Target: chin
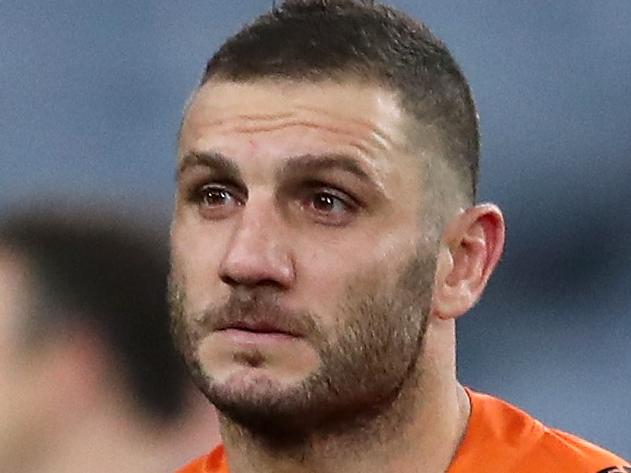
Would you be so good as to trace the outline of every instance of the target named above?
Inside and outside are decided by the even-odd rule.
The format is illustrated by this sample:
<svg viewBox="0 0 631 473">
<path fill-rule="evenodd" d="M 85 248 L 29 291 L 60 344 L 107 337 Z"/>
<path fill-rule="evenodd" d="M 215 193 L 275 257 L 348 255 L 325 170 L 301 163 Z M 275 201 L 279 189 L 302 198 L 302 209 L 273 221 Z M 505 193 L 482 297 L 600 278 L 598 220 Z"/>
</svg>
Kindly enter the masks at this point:
<svg viewBox="0 0 631 473">
<path fill-rule="evenodd" d="M 233 397 L 239 397 L 245 399 L 277 399 L 282 397 L 284 392 L 292 391 L 300 384 L 300 380 L 290 380 L 285 377 L 266 368 L 238 367 L 223 380 L 216 382 L 216 389 L 221 391 Z"/>
<path fill-rule="evenodd" d="M 288 398 L 292 398 L 301 391 L 301 387 L 309 373 L 299 376 L 296 372 L 288 373 L 280 367 L 273 367 L 266 364 L 255 366 L 245 363 L 238 362 L 225 365 L 218 369 L 202 366 L 198 372 L 201 376 L 195 375 L 198 386 L 214 405 L 227 404 L 240 404 L 265 407 L 267 405 L 278 405 Z"/>
<path fill-rule="evenodd" d="M 267 370 L 242 368 L 228 376 L 225 380 L 219 381 L 210 380 L 203 390 L 210 402 L 230 420 L 250 431 L 262 434 L 266 437 L 280 437 L 299 434 L 304 428 L 302 421 L 311 409 L 307 402 L 309 396 L 304 387 L 304 382 L 292 380 L 288 381 L 272 376 Z"/>
</svg>

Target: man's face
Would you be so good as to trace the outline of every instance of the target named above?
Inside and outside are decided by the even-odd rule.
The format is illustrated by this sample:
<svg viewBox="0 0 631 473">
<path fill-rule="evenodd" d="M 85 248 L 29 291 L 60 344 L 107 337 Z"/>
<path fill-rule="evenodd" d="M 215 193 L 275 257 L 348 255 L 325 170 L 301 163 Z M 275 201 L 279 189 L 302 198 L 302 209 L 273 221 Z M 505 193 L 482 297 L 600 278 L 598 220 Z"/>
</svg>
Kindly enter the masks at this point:
<svg viewBox="0 0 631 473">
<path fill-rule="evenodd" d="M 382 88 L 354 83 L 299 83 L 260 81 L 251 83 L 209 82 L 196 93 L 183 123 L 178 158 L 178 187 L 172 231 L 171 303 L 175 337 L 201 389 L 226 415 L 252 428 L 273 428 L 298 422 L 289 430 L 309 427 L 379 409 L 393 399 L 416 366 L 430 302 L 436 251 L 424 224 L 421 165 L 406 149 L 405 118 L 394 95 Z"/>
</svg>

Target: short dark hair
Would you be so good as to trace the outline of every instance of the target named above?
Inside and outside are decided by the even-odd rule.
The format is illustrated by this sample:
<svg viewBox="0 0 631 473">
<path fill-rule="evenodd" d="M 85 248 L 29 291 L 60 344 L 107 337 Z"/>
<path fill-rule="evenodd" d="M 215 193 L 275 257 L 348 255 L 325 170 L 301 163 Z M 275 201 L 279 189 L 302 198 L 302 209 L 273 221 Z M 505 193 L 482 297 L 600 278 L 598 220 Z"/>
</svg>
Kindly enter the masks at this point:
<svg viewBox="0 0 631 473">
<path fill-rule="evenodd" d="M 24 262 L 31 280 L 29 286 L 33 292 L 23 326 L 23 336 L 27 342 L 55 341 L 56 334 L 71 331 L 76 327 L 88 328 L 101 340 L 116 364 L 115 369 L 142 414 L 165 421 L 178 417 L 184 405 L 188 375 L 173 346 L 170 335 L 166 289 L 169 266 L 165 241 L 155 235 L 145 236 L 138 229 L 123 225 L 117 218 L 88 219 L 79 215 L 50 215 L 38 212 L 14 213 L 0 224 L 0 247 L 7 249 Z"/>
<path fill-rule="evenodd" d="M 447 48 L 425 25 L 392 8 L 373 1 L 361 0 L 286 0 L 283 4 L 260 16 L 224 43 L 208 62 L 201 85 L 214 78 L 235 81 L 246 81 L 261 78 L 312 80 L 335 79 L 357 79 L 387 87 L 397 93 L 402 107 L 419 124 L 428 125 L 439 132 L 441 143 L 441 156 L 459 178 L 465 198 L 472 203 L 477 193 L 479 158 L 479 134 L 477 113 L 470 89 L 463 74 Z"/>
</svg>

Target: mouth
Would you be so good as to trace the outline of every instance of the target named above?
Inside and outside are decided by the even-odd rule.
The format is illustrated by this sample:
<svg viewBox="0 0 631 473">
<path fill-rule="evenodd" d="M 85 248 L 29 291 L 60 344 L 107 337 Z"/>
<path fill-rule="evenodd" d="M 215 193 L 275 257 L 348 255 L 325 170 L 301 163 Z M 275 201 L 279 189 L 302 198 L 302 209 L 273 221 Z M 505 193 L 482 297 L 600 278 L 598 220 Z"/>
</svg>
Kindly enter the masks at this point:
<svg viewBox="0 0 631 473">
<path fill-rule="evenodd" d="M 278 324 L 263 322 L 256 322 L 236 321 L 223 325 L 225 326 L 218 327 L 217 331 L 220 332 L 232 333 L 241 332 L 248 333 L 254 335 L 277 335 L 297 338 L 301 337 L 301 335 L 289 329 Z"/>
</svg>

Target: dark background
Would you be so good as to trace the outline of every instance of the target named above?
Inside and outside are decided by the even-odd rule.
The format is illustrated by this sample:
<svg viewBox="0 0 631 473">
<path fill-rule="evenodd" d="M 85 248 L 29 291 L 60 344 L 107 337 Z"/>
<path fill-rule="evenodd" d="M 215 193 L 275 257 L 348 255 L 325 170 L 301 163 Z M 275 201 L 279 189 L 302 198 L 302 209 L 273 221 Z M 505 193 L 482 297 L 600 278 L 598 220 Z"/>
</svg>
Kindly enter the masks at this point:
<svg viewBox="0 0 631 473">
<path fill-rule="evenodd" d="M 578 434 L 631 458 L 631 285 L 631 39 L 631 1 L 627 0 L 466 0 L 398 1 L 393 3 L 426 22 L 448 44 L 470 79 L 480 109 L 483 143 L 481 198 L 500 204 L 508 222 L 508 242 L 504 259 L 481 304 L 461 321 L 459 329 L 459 359 L 461 380 L 475 388 L 502 396 L 550 424 Z M 271 1 L 71 0 L 0 0 L 0 212 L 36 200 L 58 199 L 116 207 L 166 230 L 174 188 L 173 171 L 175 136 L 184 102 L 197 82 L 207 58 L 227 35 L 270 5 Z"/>
</svg>

